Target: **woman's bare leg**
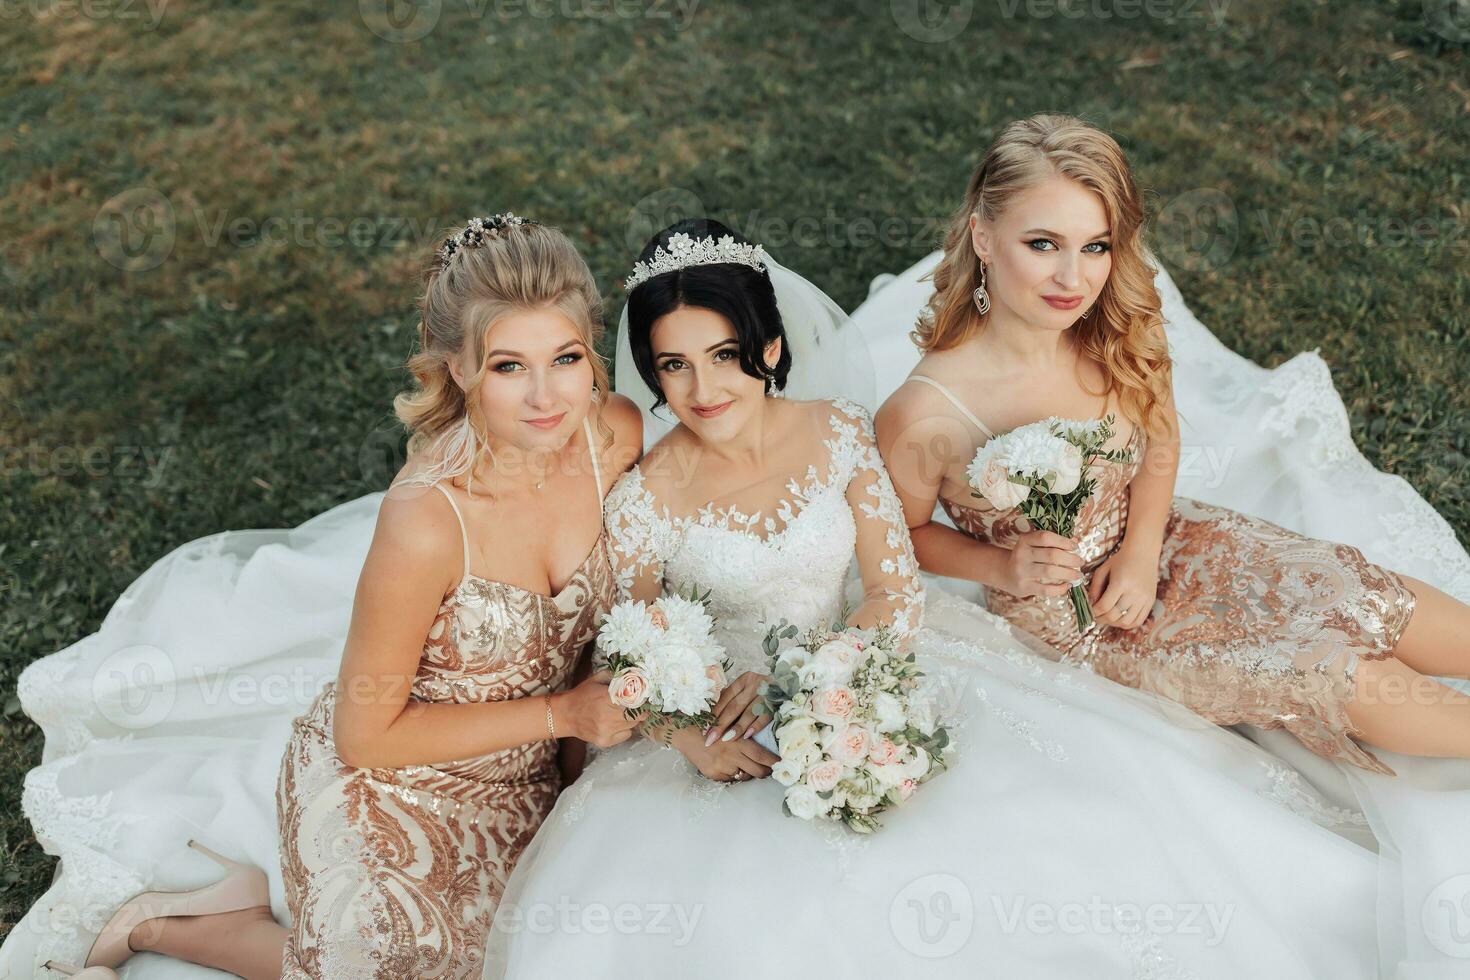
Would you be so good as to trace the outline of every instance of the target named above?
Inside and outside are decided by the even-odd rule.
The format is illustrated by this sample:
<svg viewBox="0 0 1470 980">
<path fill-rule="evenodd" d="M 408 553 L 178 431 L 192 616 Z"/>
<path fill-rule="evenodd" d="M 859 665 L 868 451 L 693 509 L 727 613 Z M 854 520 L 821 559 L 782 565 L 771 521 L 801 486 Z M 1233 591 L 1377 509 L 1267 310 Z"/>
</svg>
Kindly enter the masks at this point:
<svg viewBox="0 0 1470 980">
<path fill-rule="evenodd" d="M 1446 686 L 1395 658 L 1359 661 L 1355 670 L 1356 697 L 1348 707 L 1349 718 L 1360 731 L 1360 737 L 1371 745 L 1402 754 L 1417 756 L 1470 758 L 1470 697 Z"/>
<path fill-rule="evenodd" d="M 129 942 L 135 951 L 149 951 L 221 970 L 249 980 L 280 980 L 287 930 L 274 920 L 267 905 L 237 911 L 195 916 L 170 916 L 146 920 L 133 930 Z"/>
<path fill-rule="evenodd" d="M 1407 576 L 1400 576 L 1415 596 L 1415 609 L 1394 651 L 1395 657 L 1422 674 L 1463 678 L 1470 677 L 1470 607 L 1426 583 Z"/>
</svg>

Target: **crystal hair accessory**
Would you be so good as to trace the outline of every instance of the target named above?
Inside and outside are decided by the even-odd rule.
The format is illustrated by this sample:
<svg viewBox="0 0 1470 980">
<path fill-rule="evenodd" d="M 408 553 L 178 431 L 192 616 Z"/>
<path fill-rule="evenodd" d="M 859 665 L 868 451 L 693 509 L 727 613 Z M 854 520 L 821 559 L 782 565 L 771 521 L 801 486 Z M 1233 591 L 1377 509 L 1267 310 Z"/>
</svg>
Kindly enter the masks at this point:
<svg viewBox="0 0 1470 980">
<path fill-rule="evenodd" d="M 766 254 L 762 246 L 738 243 L 729 234 L 717 240 L 712 237 L 694 239 L 682 232 L 671 236 L 666 246 L 657 247 L 653 257 L 647 262 L 637 262 L 626 282 L 626 289 L 630 292 L 643 282 L 662 274 L 693 266 L 728 263 L 742 264 L 761 272 L 766 271 Z"/>
<path fill-rule="evenodd" d="M 437 252 L 441 268 L 446 267 L 455 254 L 461 249 L 480 247 L 489 239 L 510 228 L 540 224 L 536 220 L 517 216 L 510 212 L 506 212 L 486 217 L 478 217 L 469 219 L 464 230 L 456 235 L 446 238 Z"/>
</svg>

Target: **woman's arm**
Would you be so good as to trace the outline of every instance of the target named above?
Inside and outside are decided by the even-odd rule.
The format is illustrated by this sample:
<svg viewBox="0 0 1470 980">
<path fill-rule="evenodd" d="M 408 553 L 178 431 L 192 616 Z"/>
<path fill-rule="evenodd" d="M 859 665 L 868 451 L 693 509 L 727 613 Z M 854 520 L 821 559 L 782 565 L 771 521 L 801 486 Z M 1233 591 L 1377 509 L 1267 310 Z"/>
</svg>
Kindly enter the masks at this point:
<svg viewBox="0 0 1470 980">
<path fill-rule="evenodd" d="M 903 507 L 878 449 L 873 421 L 866 411 L 859 409 L 852 421 L 855 425 L 856 464 L 845 494 L 857 529 L 855 550 L 864 589 L 864 599 L 848 618 L 848 625 L 862 629 L 886 627 L 900 637 L 919 628 L 923 616 L 924 592 L 915 551 Z"/>
<path fill-rule="evenodd" d="M 1151 436 L 1140 467 L 1127 488 L 1129 507 L 1123 537 L 1116 549 L 1095 571 L 1088 591 L 1096 622 L 1123 629 L 1135 629 L 1146 621 L 1156 600 L 1160 560 L 1165 528 L 1171 510 L 1180 452 L 1180 441 L 1176 410 L 1170 390 L 1162 404 L 1170 430 L 1156 440 Z"/>
<path fill-rule="evenodd" d="M 934 574 L 973 581 L 1015 595 L 1065 595 L 1082 564 L 1075 542 L 1049 532 L 1033 531 L 1020 536 L 1014 549 L 1009 549 L 976 539 L 963 532 L 932 520 L 945 475 L 953 467 L 967 465 L 973 454 L 971 438 L 963 422 L 923 402 L 923 393 L 899 389 L 880 409 L 874 421 L 879 451 L 888 469 L 921 568 Z"/>
<path fill-rule="evenodd" d="M 1123 546 L 1144 549 L 1157 556 L 1162 547 L 1164 530 L 1172 505 L 1180 455 L 1180 434 L 1171 388 L 1161 405 L 1170 428 L 1169 433 L 1156 439 L 1150 436 L 1142 465 L 1129 485 L 1129 507 L 1127 525 L 1124 533 Z"/>
<path fill-rule="evenodd" d="M 446 500 L 429 488 L 399 488 L 385 496 L 371 546 L 360 577 L 337 686 L 333 736 L 338 757 L 350 767 L 393 768 L 465 759 L 549 738 L 546 700 L 539 697 L 484 703 L 432 703 L 410 700 L 410 690 L 427 635 L 444 597 L 456 581 L 462 563 L 458 525 Z M 555 732 L 611 745 L 628 737 L 617 730 L 623 714 L 608 699 L 605 686 L 591 681 L 552 696 L 551 707 Z M 596 691 L 613 711 L 600 710 Z"/>
<path fill-rule="evenodd" d="M 635 403 L 623 395 L 610 392 L 600 417 L 613 431 L 612 440 L 600 457 L 604 464 L 605 485 L 609 486 L 636 463 L 642 453 L 643 431 L 642 415 Z M 585 768 L 587 756 L 587 743 L 576 737 L 559 739 L 558 760 L 564 787 L 574 782 Z M 594 644 L 589 643 L 569 681 L 573 686 L 591 674 L 595 648 Z"/>
</svg>

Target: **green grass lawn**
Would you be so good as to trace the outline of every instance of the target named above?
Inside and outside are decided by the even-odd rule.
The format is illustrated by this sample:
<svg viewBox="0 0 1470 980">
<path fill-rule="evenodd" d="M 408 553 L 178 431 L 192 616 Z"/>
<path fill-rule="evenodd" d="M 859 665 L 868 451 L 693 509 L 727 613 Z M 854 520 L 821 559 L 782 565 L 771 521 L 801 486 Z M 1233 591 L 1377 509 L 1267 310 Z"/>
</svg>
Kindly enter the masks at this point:
<svg viewBox="0 0 1470 980">
<path fill-rule="evenodd" d="M 386 483 L 400 452 L 388 410 L 413 338 L 415 273 L 441 226 L 507 208 L 561 226 L 583 247 L 616 319 L 623 277 L 646 234 L 692 208 L 723 218 L 853 308 L 876 273 L 899 270 L 930 249 L 981 150 L 1007 120 L 1047 108 L 1079 113 L 1118 134 L 1157 210 L 1177 219 L 1214 206 L 1219 225 L 1169 221 L 1156 242 L 1193 309 L 1229 346 L 1266 365 L 1319 346 L 1349 407 L 1355 435 L 1374 465 L 1409 479 L 1465 538 L 1470 530 L 1470 228 L 1470 12 L 1437 18 L 1443 0 L 1150 0 L 1026 0 L 701 3 L 688 0 L 425 0 L 406 32 L 438 20 L 420 40 L 398 40 L 370 1 L 276 0 L 272 3 L 118 0 L 85 8 L 31 0 L 6 7 L 0 58 L 0 412 L 0 935 L 44 889 L 53 870 L 18 809 L 23 774 L 41 757 L 40 732 L 20 713 L 14 683 L 24 665 L 91 632 L 128 582 L 178 543 L 226 528 L 287 526 Z"/>
</svg>

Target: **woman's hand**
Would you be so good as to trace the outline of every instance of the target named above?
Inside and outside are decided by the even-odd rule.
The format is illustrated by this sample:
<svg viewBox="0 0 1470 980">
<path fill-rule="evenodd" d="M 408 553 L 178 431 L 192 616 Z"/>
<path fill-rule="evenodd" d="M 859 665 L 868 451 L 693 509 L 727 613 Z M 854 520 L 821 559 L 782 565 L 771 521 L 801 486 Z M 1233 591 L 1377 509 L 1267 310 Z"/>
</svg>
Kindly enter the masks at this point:
<svg viewBox="0 0 1470 980">
<path fill-rule="evenodd" d="M 610 672 L 601 671 L 569 690 L 552 696 L 553 721 L 558 735 L 575 737 L 601 748 L 607 748 L 627 740 L 642 720 L 641 714 L 632 718 L 627 717 L 624 708 L 612 702 L 609 693 Z"/>
<path fill-rule="evenodd" d="M 1082 560 L 1076 542 L 1051 532 L 1034 530 L 1020 535 L 1011 551 L 1006 567 L 1006 579 L 999 586 L 1002 590 L 1016 597 L 1065 595 L 1073 584 L 1081 581 Z"/>
<path fill-rule="evenodd" d="M 779 757 L 751 739 L 738 738 L 706 745 L 700 729 L 689 727 L 680 730 L 673 735 L 672 743 L 707 778 L 725 782 L 741 781 L 750 778 L 764 778 L 770 775 L 772 766 L 781 761 Z"/>
<path fill-rule="evenodd" d="M 753 709 L 760 696 L 762 686 L 769 680 L 768 676 L 748 670 L 726 687 L 712 709 L 716 717 L 707 732 L 704 744 L 711 747 L 717 740 L 728 741 L 740 736 L 747 738 L 764 728 L 772 720 L 769 714 L 756 714 Z"/>
<path fill-rule="evenodd" d="M 1120 629 L 1131 630 L 1141 626 L 1150 614 L 1157 595 L 1159 556 L 1159 549 L 1131 546 L 1126 539 L 1094 572 L 1088 595 L 1095 621 Z"/>
</svg>

